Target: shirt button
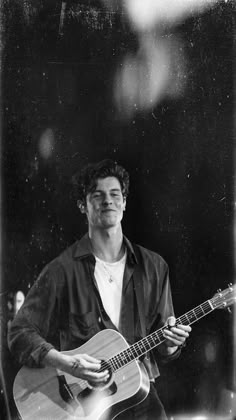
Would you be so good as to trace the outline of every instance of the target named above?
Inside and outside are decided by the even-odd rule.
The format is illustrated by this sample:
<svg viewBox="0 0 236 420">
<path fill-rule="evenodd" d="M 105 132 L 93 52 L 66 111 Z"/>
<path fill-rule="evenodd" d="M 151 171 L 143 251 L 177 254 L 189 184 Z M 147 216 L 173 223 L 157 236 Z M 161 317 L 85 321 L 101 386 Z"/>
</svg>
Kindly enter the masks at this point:
<svg viewBox="0 0 236 420">
<path fill-rule="evenodd" d="M 101 323 L 101 317 L 99 315 L 98 319 L 98 322 Z"/>
</svg>

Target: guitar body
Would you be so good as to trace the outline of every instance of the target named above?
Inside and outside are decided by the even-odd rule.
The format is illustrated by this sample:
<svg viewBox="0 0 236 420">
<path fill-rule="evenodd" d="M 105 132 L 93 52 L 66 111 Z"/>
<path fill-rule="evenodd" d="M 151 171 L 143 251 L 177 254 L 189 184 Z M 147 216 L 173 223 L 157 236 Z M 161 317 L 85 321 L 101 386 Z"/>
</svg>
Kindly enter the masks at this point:
<svg viewBox="0 0 236 420">
<path fill-rule="evenodd" d="M 23 420 L 108 420 L 113 419 L 118 416 L 121 412 L 133 406 L 138 404 L 145 399 L 148 394 L 150 386 L 148 375 L 144 367 L 140 362 L 133 360 L 133 361 L 114 372 L 108 384 L 100 389 L 96 388 L 91 388 L 87 382 L 58 370 L 50 367 L 32 369 L 33 368 L 22 367 L 18 373 L 15 379 L 13 391 L 15 402 L 18 410 Z M 129 345 L 120 333 L 114 330 L 107 329 L 100 332 L 79 348 L 69 351 L 63 353 L 72 355 L 82 353 L 86 353 L 99 359 L 107 360 L 123 350 L 129 348 Z"/>
</svg>

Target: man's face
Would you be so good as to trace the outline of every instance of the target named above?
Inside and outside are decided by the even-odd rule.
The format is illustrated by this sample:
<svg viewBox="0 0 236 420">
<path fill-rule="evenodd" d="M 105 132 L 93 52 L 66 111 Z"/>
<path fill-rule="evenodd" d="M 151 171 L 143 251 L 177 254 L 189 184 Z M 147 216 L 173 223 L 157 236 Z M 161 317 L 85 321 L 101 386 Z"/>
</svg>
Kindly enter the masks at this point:
<svg viewBox="0 0 236 420">
<path fill-rule="evenodd" d="M 125 209 L 126 201 L 122 194 L 120 183 L 116 177 L 109 177 L 97 180 L 97 185 L 95 190 L 87 195 L 86 200 L 85 214 L 87 215 L 89 227 L 106 228 L 114 227 L 120 224 L 123 216 L 123 212 Z"/>
</svg>

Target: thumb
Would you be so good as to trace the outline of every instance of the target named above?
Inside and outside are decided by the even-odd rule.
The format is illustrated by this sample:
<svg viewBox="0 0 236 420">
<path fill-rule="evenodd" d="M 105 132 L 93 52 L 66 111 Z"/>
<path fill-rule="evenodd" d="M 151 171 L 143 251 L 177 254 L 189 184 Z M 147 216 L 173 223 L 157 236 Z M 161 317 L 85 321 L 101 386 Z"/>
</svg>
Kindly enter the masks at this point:
<svg viewBox="0 0 236 420">
<path fill-rule="evenodd" d="M 171 317 L 168 317 L 167 321 L 167 325 L 170 327 L 174 327 L 176 322 L 176 318 L 173 316 L 169 316 Z"/>
</svg>

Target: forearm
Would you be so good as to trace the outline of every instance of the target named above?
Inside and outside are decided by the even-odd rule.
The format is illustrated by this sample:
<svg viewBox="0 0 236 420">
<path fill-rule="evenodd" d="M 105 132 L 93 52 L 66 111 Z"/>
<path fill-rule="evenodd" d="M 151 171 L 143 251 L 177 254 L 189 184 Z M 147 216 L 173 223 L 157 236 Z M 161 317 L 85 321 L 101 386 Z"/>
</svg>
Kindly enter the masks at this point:
<svg viewBox="0 0 236 420">
<path fill-rule="evenodd" d="M 42 362 L 44 366 L 54 367 L 63 371 L 71 374 L 73 370 L 73 359 L 69 356 L 62 353 L 53 348 L 54 349 L 49 350 L 47 354 L 45 356 Z"/>
</svg>

